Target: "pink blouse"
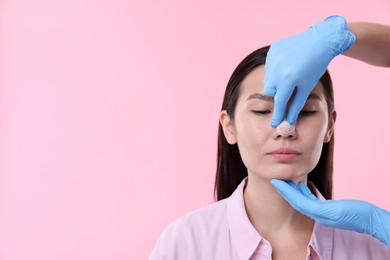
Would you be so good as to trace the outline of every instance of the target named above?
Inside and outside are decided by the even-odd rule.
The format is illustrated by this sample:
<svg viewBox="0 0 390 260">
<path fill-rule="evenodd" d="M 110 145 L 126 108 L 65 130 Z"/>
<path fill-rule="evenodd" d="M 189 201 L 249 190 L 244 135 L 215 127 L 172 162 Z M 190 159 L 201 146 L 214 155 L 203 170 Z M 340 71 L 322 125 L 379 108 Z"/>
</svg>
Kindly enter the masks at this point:
<svg viewBox="0 0 390 260">
<path fill-rule="evenodd" d="M 243 193 L 247 178 L 245 178 L 229 198 L 214 203 L 181 217 L 166 228 L 161 235 L 149 258 L 150 260 L 159 259 L 210 259 L 256 259 L 260 260 L 267 259 L 272 259 L 272 249 L 271 244 L 258 233 L 249 220 L 245 209 Z M 390 259 L 390 248 L 376 239 L 368 235 L 355 232 L 336 229 L 328 227 L 315 223 L 312 235 L 307 248 L 307 255 L 306 259 L 315 260 L 319 259 L 323 260 L 334 259 L 338 260 L 353 259 L 361 260 L 366 259 L 380 260 Z M 322 195 L 317 191 L 317 197 L 324 199 Z"/>
</svg>

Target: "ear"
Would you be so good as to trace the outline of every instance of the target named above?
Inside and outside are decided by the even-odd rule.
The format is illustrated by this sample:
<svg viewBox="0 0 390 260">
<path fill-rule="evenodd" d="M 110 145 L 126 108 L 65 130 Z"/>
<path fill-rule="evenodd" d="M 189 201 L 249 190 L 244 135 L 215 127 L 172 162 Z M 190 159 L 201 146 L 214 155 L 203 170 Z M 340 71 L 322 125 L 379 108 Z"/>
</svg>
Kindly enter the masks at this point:
<svg viewBox="0 0 390 260">
<path fill-rule="evenodd" d="M 328 143 L 331 139 L 332 135 L 333 136 L 335 124 L 337 116 L 337 114 L 335 110 L 334 110 L 330 119 L 329 118 L 328 129 L 324 139 L 324 143 Z"/>
<path fill-rule="evenodd" d="M 226 110 L 222 110 L 220 116 L 220 123 L 222 127 L 224 134 L 225 138 L 226 138 L 228 143 L 232 145 L 237 143 L 237 141 L 235 135 L 234 127 L 233 122 L 230 118 L 230 116 L 228 115 Z"/>
</svg>

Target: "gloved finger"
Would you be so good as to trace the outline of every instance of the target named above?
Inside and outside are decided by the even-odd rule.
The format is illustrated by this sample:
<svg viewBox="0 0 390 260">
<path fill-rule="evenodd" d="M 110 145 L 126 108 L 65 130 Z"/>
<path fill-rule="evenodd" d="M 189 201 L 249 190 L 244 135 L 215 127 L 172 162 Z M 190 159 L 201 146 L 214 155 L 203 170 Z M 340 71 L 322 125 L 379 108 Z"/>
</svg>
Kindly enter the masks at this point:
<svg viewBox="0 0 390 260">
<path fill-rule="evenodd" d="M 299 182 L 298 185 L 299 189 L 304 196 L 312 200 L 313 201 L 317 201 L 318 199 L 310 190 L 303 182 Z"/>
<path fill-rule="evenodd" d="M 274 108 L 273 115 L 271 120 L 271 124 L 273 127 L 277 127 L 281 122 L 284 118 L 285 113 L 288 101 L 294 91 L 294 86 L 285 83 L 284 85 L 279 85 L 276 93 L 274 99 Z"/>
<path fill-rule="evenodd" d="M 275 96 L 275 95 L 277 91 L 277 85 L 274 79 L 276 77 L 272 76 L 273 73 L 271 69 L 265 71 L 264 84 L 264 90 L 263 90 L 265 95 L 271 96 Z"/>
<path fill-rule="evenodd" d="M 265 77 L 267 78 L 270 74 L 271 70 L 276 67 L 275 61 L 275 57 L 274 51 L 275 47 L 273 45 L 275 44 L 271 45 L 267 54 L 266 55 L 266 60 L 264 65 L 265 73 L 266 74 Z M 267 75 L 268 73 L 268 76 Z"/>
<path fill-rule="evenodd" d="M 289 106 L 289 108 L 287 116 L 287 120 L 290 124 L 295 125 L 297 119 L 300 112 L 304 106 L 308 97 L 310 93 L 311 92 L 306 90 L 302 87 L 298 87 L 295 95 Z"/>
<path fill-rule="evenodd" d="M 277 91 L 276 85 L 275 85 L 271 83 L 265 82 L 264 89 L 264 94 L 268 96 L 273 96 L 271 97 L 275 96 L 275 95 Z"/>
<path fill-rule="evenodd" d="M 281 180 L 276 179 L 272 179 L 271 182 L 272 184 L 286 201 L 293 207 L 297 210 L 306 215 L 312 218 L 313 212 L 315 212 L 318 208 L 317 202 L 311 200 L 306 197 L 297 190 L 293 188 L 287 183 Z"/>
<path fill-rule="evenodd" d="M 291 181 L 287 181 L 286 183 L 295 190 L 297 190 L 297 186 L 296 186 L 295 182 Z"/>
</svg>

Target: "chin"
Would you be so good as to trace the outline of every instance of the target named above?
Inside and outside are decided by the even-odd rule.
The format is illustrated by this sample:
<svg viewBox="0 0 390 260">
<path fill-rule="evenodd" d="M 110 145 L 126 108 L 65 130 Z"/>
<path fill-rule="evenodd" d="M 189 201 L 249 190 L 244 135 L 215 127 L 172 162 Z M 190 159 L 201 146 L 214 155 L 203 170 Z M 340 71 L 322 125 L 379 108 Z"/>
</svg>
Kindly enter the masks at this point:
<svg viewBox="0 0 390 260">
<path fill-rule="evenodd" d="M 293 181 L 297 183 L 300 181 L 306 180 L 307 178 L 307 176 L 296 177 L 296 176 L 287 177 L 283 176 L 274 176 L 276 177 L 271 177 L 270 180 L 273 179 L 280 179 L 284 181 Z"/>
<path fill-rule="evenodd" d="M 252 168 L 253 170 L 249 169 L 248 174 L 249 173 L 262 179 L 269 181 L 272 179 L 280 179 L 286 181 L 296 180 L 297 181 L 302 181 L 307 179 L 308 174 L 312 169 L 309 167 L 301 167 L 304 165 L 296 165 L 298 164 L 292 165 L 283 164 L 275 165 L 276 164 L 268 165 L 264 165 L 263 163 L 262 167 L 257 166 Z"/>
<path fill-rule="evenodd" d="M 298 180 L 296 181 L 306 180 L 308 175 L 309 174 L 305 172 L 307 171 L 299 172 L 298 170 L 286 169 L 282 169 L 280 170 L 274 171 L 273 170 L 269 176 L 269 179 L 274 179 L 272 178 L 280 179 L 286 181 L 291 181 Z"/>
<path fill-rule="evenodd" d="M 285 178 L 273 177 L 279 179 L 280 179 L 284 181 L 292 181 L 297 184 L 297 183 L 302 182 L 306 182 L 307 178 L 307 176 L 303 176 L 301 177 L 297 177 Z M 273 179 L 272 177 L 270 180 Z"/>
</svg>

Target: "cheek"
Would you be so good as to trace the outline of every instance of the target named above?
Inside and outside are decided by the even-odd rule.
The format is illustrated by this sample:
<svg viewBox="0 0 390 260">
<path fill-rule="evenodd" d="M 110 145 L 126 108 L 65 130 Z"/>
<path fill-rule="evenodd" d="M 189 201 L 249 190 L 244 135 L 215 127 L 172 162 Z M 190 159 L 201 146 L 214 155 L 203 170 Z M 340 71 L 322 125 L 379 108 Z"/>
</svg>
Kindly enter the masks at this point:
<svg viewBox="0 0 390 260">
<path fill-rule="evenodd" d="M 327 120 L 326 122 L 327 117 L 322 117 L 322 119 L 317 121 L 312 121 L 305 126 L 306 127 L 301 128 L 300 136 L 301 140 L 307 144 L 305 146 L 307 150 L 306 152 L 310 155 L 310 159 L 313 163 L 317 164 L 320 157 L 325 138 L 327 133 L 328 127 Z M 299 129 L 296 130 L 299 131 Z"/>
<path fill-rule="evenodd" d="M 255 116 L 248 114 L 250 115 L 243 116 L 239 118 L 235 125 L 236 131 L 236 137 L 238 142 L 246 145 L 247 146 L 255 146 L 262 142 L 267 136 L 271 128 L 270 124 L 270 120 L 267 120 L 263 118 Z"/>
<path fill-rule="evenodd" d="M 261 154 L 264 147 L 265 142 L 269 139 L 270 131 L 272 131 L 272 128 L 268 120 L 249 115 L 250 116 L 245 117 L 241 117 L 239 121 L 236 121 L 235 127 L 236 129 L 236 134 L 237 144 L 239 148 L 241 156 L 245 164 L 253 162 L 257 158 L 259 154 Z"/>
<path fill-rule="evenodd" d="M 310 149 L 309 153 L 311 156 L 311 160 L 312 160 L 317 164 L 321 154 L 323 146 L 324 142 L 323 144 L 322 138 L 321 140 L 320 138 L 315 141 L 317 142 L 313 142 L 311 147 L 308 149 Z"/>
<path fill-rule="evenodd" d="M 318 140 L 319 142 L 323 142 L 328 130 L 328 117 L 326 113 L 322 112 L 312 117 L 308 117 L 302 118 L 298 121 L 296 127 L 298 134 L 300 138 L 309 139 L 311 139 L 314 143 L 315 141 L 313 140 Z"/>
</svg>

